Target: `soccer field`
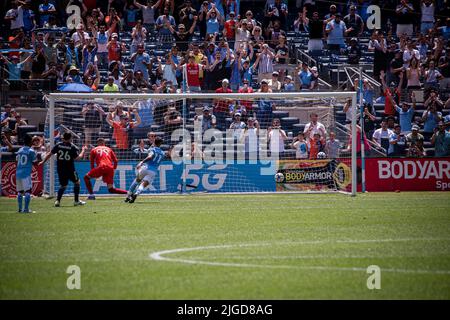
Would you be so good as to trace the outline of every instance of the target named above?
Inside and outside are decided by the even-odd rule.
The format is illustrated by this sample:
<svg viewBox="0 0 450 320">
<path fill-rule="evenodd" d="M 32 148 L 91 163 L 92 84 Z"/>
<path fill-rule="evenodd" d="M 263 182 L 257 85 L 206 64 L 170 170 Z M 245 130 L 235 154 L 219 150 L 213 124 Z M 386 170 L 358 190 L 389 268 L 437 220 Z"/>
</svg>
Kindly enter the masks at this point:
<svg viewBox="0 0 450 320">
<path fill-rule="evenodd" d="M 33 199 L 31 205 L 36 214 L 16 214 L 16 199 L 0 198 L 0 299 L 300 299 L 450 299 L 450 193 L 418 193 L 370 193 L 352 198 L 346 195 L 290 194 L 230 195 L 197 195 L 141 197 L 132 205 L 123 202 L 123 198 L 101 198 L 82 207 L 72 207 L 72 197 L 64 197 L 61 208 L 54 208 L 51 200 Z M 68 265 L 78 265 L 81 270 L 81 290 L 69 290 L 66 286 Z M 367 266 L 380 266 L 381 288 L 369 290 L 367 286 Z"/>
</svg>

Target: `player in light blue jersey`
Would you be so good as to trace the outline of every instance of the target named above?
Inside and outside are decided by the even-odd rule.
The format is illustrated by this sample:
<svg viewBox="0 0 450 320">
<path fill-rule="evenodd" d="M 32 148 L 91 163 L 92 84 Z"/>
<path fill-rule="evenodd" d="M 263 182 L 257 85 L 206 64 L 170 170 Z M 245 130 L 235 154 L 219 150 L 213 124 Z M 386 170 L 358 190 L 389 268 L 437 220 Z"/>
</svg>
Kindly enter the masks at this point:
<svg viewBox="0 0 450 320">
<path fill-rule="evenodd" d="M 32 182 L 31 176 L 33 163 L 36 161 L 36 153 L 31 147 L 32 142 L 32 138 L 27 134 L 24 139 L 24 146 L 18 150 L 16 158 L 17 162 L 16 175 L 16 185 L 18 205 L 18 212 L 27 213 L 33 213 L 35 212 L 29 209 L 29 205 L 31 200 Z M 24 207 L 23 206 L 23 199 L 25 200 Z"/>
<path fill-rule="evenodd" d="M 161 138 L 157 137 L 154 142 L 154 146 L 150 148 L 150 150 L 147 157 L 138 164 L 136 168 L 138 172 L 135 179 L 130 187 L 127 197 L 125 200 L 125 202 L 133 203 L 139 194 L 141 194 L 152 182 L 158 170 L 160 164 L 165 157 L 165 153 L 159 148 L 163 141 Z"/>
</svg>

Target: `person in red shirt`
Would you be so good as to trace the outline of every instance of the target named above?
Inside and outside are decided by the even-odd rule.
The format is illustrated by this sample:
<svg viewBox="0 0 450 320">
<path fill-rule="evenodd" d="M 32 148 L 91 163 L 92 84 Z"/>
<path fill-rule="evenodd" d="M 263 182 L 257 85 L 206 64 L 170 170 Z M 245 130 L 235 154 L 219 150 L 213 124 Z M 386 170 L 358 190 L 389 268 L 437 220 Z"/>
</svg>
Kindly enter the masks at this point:
<svg viewBox="0 0 450 320">
<path fill-rule="evenodd" d="M 103 182 L 107 183 L 108 192 L 116 194 L 125 194 L 128 192 L 126 190 L 120 189 L 114 187 L 114 172 L 118 164 L 118 160 L 113 150 L 105 145 L 105 141 L 102 137 L 97 140 L 97 147 L 93 148 L 90 153 L 91 170 L 84 176 L 84 180 L 89 193 L 88 200 L 95 200 L 92 185 L 90 179 L 94 178 L 95 179 L 102 177 Z M 95 162 L 96 166 L 93 166 Z"/>
<path fill-rule="evenodd" d="M 135 117 L 135 121 L 130 121 L 128 114 L 132 113 L 126 113 L 119 116 L 119 121 L 114 120 L 111 116 L 107 116 L 106 120 L 111 127 L 113 127 L 113 137 L 116 143 L 117 149 L 124 150 L 128 149 L 128 132 L 132 129 L 136 127 L 141 123 L 141 119 L 138 113 L 137 108 L 133 106 L 132 111 Z"/>
<path fill-rule="evenodd" d="M 214 114 L 216 118 L 217 124 L 217 126 L 221 129 L 225 129 L 225 118 L 227 117 L 229 109 L 229 106 L 234 103 L 233 101 L 229 99 L 225 100 L 216 99 L 214 102 Z M 232 93 L 232 91 L 229 87 L 229 80 L 227 79 L 223 79 L 222 82 L 222 86 L 214 91 L 217 93 Z"/>
<path fill-rule="evenodd" d="M 183 70 L 185 74 L 185 78 L 187 79 L 187 84 L 188 90 L 192 93 L 196 93 L 201 91 L 201 87 L 200 76 L 203 71 L 202 72 L 203 67 L 202 65 L 197 63 L 194 55 L 190 54 L 188 58 L 188 62 L 185 66 Z"/>
<path fill-rule="evenodd" d="M 108 60 L 109 62 L 116 61 L 121 62 L 122 52 L 126 51 L 126 48 L 124 44 L 118 41 L 118 35 L 117 33 L 113 33 L 111 37 L 111 41 L 109 41 L 107 45 L 108 55 Z"/>
<path fill-rule="evenodd" d="M 230 19 L 225 22 L 223 31 L 224 35 L 225 36 L 230 47 L 234 47 L 234 43 L 235 37 L 236 27 L 235 12 L 230 12 L 229 15 Z"/>
<path fill-rule="evenodd" d="M 403 82 L 403 72 L 399 73 L 400 80 L 398 85 L 396 88 L 394 82 L 390 84 L 390 87 L 387 86 L 385 79 L 385 74 L 382 70 L 380 74 L 380 79 L 383 87 L 383 91 L 385 96 L 385 105 L 384 112 L 385 116 L 395 116 L 396 113 L 395 108 L 396 105 L 400 105 L 401 90 Z"/>
<path fill-rule="evenodd" d="M 310 152 L 310 156 L 309 158 L 313 160 L 318 158 L 317 157 L 318 153 L 324 150 L 326 142 L 324 138 L 318 133 L 315 133 L 313 137 L 313 139 L 308 139 L 309 146 Z"/>
<path fill-rule="evenodd" d="M 249 83 L 247 79 L 243 79 L 243 86 L 237 91 L 240 93 L 252 93 L 254 92 L 252 87 L 248 85 L 250 84 Z M 243 107 L 244 106 L 248 113 L 253 110 L 253 102 L 249 100 L 241 100 L 240 103 Z"/>
</svg>

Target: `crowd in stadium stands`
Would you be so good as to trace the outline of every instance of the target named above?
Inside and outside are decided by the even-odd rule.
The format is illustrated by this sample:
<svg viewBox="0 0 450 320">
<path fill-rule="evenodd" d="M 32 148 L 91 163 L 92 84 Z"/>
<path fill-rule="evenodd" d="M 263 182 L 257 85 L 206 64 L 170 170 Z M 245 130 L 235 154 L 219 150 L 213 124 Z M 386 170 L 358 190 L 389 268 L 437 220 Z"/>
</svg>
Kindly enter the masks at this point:
<svg viewBox="0 0 450 320">
<path fill-rule="evenodd" d="M 163 93 L 186 92 L 248 93 L 257 92 L 320 91 L 326 67 L 321 61 L 343 62 L 347 65 L 371 65 L 370 75 L 338 90 L 356 90 L 363 95 L 364 138 L 367 143 L 366 153 L 372 147 L 381 147 L 390 156 L 450 156 L 450 0 L 340 0 L 332 1 L 306 0 L 202 0 L 59 0 L 14 0 L 5 2 L 1 32 L 0 73 L 10 91 L 30 89 L 28 81 L 44 79 L 48 81 L 47 92 L 65 84 L 80 84 L 95 92 L 134 92 Z M 325 152 L 328 157 L 338 156 L 339 147 L 350 143 L 341 143 L 317 121 L 317 114 L 313 113 L 303 131 L 289 138 L 274 112 L 274 105 L 261 99 L 256 106 L 247 100 L 236 104 L 217 99 L 213 105 L 205 106 L 195 120 L 203 128 L 232 129 L 247 142 L 247 151 L 254 151 L 255 147 L 248 143 L 260 126 L 269 129 L 269 142 L 272 146 L 274 134 L 280 141 L 276 151 L 283 152 L 285 145 L 296 150 L 296 158 L 316 158 L 319 152 Z M 110 126 L 116 149 L 130 149 L 128 133 L 145 122 L 134 105 L 128 113 L 120 103 L 110 111 L 89 102 L 80 112 L 85 119 L 84 143 L 89 146 L 105 124 Z M 27 122 L 10 106 L 5 104 L 1 114 L 2 136 L 2 151 L 10 150 L 21 141 L 18 128 Z M 179 107 L 167 105 L 165 110 L 157 110 L 166 135 L 183 124 Z M 370 5 L 379 5 L 381 21 L 379 29 L 368 28 L 371 13 L 367 10 Z M 135 155 L 144 154 L 149 142 L 141 136 L 134 151 Z M 344 123 L 350 124 L 352 115 L 349 100 L 343 107 Z M 36 149 L 45 148 L 43 139 L 37 137 L 32 144 Z M 305 48 L 294 45 L 299 38 L 308 40 Z M 307 60 L 296 54 L 301 50 L 316 60 Z M 334 89 L 340 84 L 331 76 L 329 80 Z M 426 153 L 426 147 L 435 149 L 433 154 Z M 381 111 L 375 107 L 385 105 Z"/>
</svg>

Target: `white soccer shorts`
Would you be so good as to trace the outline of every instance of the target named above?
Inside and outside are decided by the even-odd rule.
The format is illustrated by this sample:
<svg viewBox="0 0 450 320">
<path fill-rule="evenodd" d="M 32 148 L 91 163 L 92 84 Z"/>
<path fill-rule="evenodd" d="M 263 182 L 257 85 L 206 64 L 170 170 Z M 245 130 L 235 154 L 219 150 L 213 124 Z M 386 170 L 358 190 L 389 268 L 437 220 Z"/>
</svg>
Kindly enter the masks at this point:
<svg viewBox="0 0 450 320">
<path fill-rule="evenodd" d="M 145 166 L 140 169 L 138 174 L 139 180 L 147 181 L 150 184 L 148 185 L 152 185 L 153 180 L 156 175 L 156 172 L 152 170 L 147 169 Z"/>
<path fill-rule="evenodd" d="M 19 179 L 21 178 L 16 178 L 16 188 L 17 192 L 22 191 L 27 191 L 32 189 L 32 182 L 31 177 L 26 177 L 28 178 Z"/>
</svg>

